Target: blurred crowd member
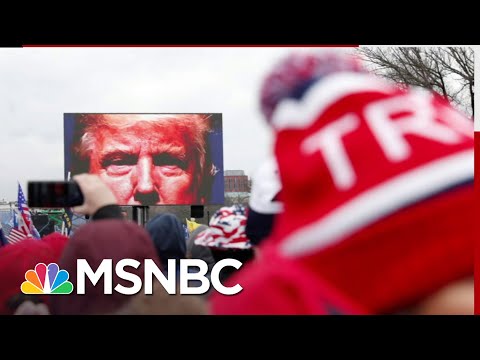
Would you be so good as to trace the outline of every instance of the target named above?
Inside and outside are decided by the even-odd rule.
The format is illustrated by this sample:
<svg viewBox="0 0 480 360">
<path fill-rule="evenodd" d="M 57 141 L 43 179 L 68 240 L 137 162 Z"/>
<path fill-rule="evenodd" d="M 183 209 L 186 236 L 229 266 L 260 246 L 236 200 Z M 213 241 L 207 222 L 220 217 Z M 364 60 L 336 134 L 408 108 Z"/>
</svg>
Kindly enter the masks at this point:
<svg viewBox="0 0 480 360">
<path fill-rule="evenodd" d="M 280 195 L 281 185 L 275 158 L 270 158 L 260 166 L 252 177 L 252 185 L 247 214 L 246 234 L 252 245 L 257 246 L 270 235 L 273 229 L 274 222 L 278 214 L 283 210 L 283 206 L 281 202 Z"/>
<path fill-rule="evenodd" d="M 244 264 L 248 262 L 254 258 L 254 252 L 251 244 L 245 233 L 246 220 L 247 221 L 245 208 L 241 205 L 236 204 L 230 207 L 223 207 L 216 211 L 210 220 L 209 227 L 198 235 L 194 242 L 196 245 L 208 247 L 212 254 L 215 263 L 228 258 L 235 259 Z M 232 275 L 236 270 L 234 267 L 225 267 L 220 274 L 220 281 L 224 281 Z"/>
<path fill-rule="evenodd" d="M 70 239 L 59 261 L 59 267 L 69 272 L 71 283 L 77 288 L 77 259 L 85 259 L 94 271 L 98 268 L 104 259 L 112 259 L 112 283 L 113 289 L 118 284 L 128 287 L 132 285 L 130 281 L 120 278 L 115 271 L 115 266 L 121 259 L 136 259 L 141 265 L 137 268 L 129 268 L 128 272 L 136 275 L 143 279 L 144 269 L 144 259 L 152 259 L 161 270 L 161 264 L 152 240 L 145 230 L 133 222 L 117 219 L 105 219 L 103 220 L 90 222 L 80 227 Z M 85 295 L 79 295 L 74 292 L 68 296 L 57 296 L 52 298 L 52 314 L 68 314 L 100 314 L 113 312 L 125 304 L 131 296 L 121 294 L 115 291 L 109 295 L 104 294 L 105 275 L 99 280 L 94 286 L 90 280 L 85 280 Z"/>
<path fill-rule="evenodd" d="M 0 314 L 13 314 L 17 309 L 19 314 L 34 312 L 40 309 L 43 313 L 48 309 L 50 297 L 42 295 L 29 295 L 21 293 L 21 284 L 25 281 L 26 272 L 30 270 L 34 270 L 36 265 L 40 263 L 47 265 L 50 263 L 57 263 L 69 238 L 58 233 L 52 233 L 39 240 L 33 239 L 26 239 L 16 243 L 0 247 Z M 37 306 L 41 304 L 45 304 L 42 306 Z"/>
<path fill-rule="evenodd" d="M 267 77 L 262 88 L 262 109 L 267 120 L 275 130 L 275 153 L 281 178 L 283 211 L 275 223 L 271 239 L 260 246 L 264 255 L 228 280 L 232 285 L 238 283 L 244 290 L 235 296 L 213 295 L 210 312 L 215 314 L 284 313 L 363 313 L 380 314 L 403 313 L 473 313 L 473 123 L 453 108 L 444 98 L 421 89 L 404 89 L 364 72 L 358 59 L 346 53 L 323 52 L 293 54 L 279 63 Z"/>
<path fill-rule="evenodd" d="M 216 170 L 212 163 L 207 138 L 211 125 L 209 116 L 201 114 L 83 114 L 79 117 L 73 164 L 73 174 L 84 173 L 97 174 L 112 190 L 121 205 L 189 204 L 203 204 L 209 201 L 211 187 Z"/>
<path fill-rule="evenodd" d="M 158 214 L 146 224 L 146 229 L 152 239 L 163 267 L 164 272 L 168 270 L 168 260 L 171 259 L 175 260 L 177 272 L 180 270 L 180 259 L 186 259 L 186 243 L 183 226 L 176 216 L 173 214 Z"/>
</svg>

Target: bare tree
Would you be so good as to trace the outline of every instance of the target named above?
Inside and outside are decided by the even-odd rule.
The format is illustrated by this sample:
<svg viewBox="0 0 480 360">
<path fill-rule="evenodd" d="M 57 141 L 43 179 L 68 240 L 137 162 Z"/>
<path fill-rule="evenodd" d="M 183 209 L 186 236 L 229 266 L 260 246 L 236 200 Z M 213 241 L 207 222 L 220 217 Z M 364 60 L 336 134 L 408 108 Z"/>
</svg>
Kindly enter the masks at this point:
<svg viewBox="0 0 480 360">
<path fill-rule="evenodd" d="M 411 47 L 391 47 L 389 48 L 359 48 L 358 52 L 373 72 L 379 75 L 394 81 L 402 86 L 418 86 L 434 91 L 443 96 L 465 113 L 473 118 L 474 112 L 474 50 L 466 47 L 450 47 L 446 48 L 434 47 L 429 48 Z"/>
<path fill-rule="evenodd" d="M 236 193 L 234 194 L 230 194 L 227 196 L 225 196 L 225 206 L 231 206 L 235 204 L 239 204 L 244 206 L 247 207 L 249 202 L 250 194 L 248 193 Z"/>
</svg>

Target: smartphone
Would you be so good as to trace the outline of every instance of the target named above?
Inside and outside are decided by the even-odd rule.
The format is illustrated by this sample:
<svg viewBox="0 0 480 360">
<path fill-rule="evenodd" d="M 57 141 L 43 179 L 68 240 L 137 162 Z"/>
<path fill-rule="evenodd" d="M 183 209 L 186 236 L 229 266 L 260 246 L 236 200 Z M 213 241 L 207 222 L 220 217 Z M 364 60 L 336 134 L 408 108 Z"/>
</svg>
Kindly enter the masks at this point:
<svg viewBox="0 0 480 360">
<path fill-rule="evenodd" d="M 77 183 L 73 181 L 30 181 L 28 184 L 28 206 L 31 208 L 37 207 L 42 208 L 51 208 L 70 207 L 82 205 L 84 201 L 83 195 Z"/>
</svg>

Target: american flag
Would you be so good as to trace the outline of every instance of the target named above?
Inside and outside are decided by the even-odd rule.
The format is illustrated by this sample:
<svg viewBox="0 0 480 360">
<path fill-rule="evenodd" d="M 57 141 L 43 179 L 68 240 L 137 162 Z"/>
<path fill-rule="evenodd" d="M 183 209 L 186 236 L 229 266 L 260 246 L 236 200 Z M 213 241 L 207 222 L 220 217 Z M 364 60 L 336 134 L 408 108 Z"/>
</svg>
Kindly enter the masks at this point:
<svg viewBox="0 0 480 360">
<path fill-rule="evenodd" d="M 7 244 L 11 244 L 19 241 L 26 238 L 31 237 L 29 234 L 25 235 L 24 231 L 26 231 L 26 226 L 24 225 L 23 226 L 22 230 L 19 230 L 19 225 L 18 218 L 21 217 L 17 209 L 12 208 L 11 213 L 10 220 L 3 223 L 3 234 L 6 240 L 7 240 Z M 24 222 L 21 218 L 21 224 L 24 224 Z M 12 230 L 16 230 L 13 233 Z M 13 236 L 10 238 L 10 234 Z"/>
<path fill-rule="evenodd" d="M 30 238 L 33 236 L 30 234 L 27 236 L 22 232 L 14 228 L 12 228 L 8 237 L 7 237 L 10 244 L 17 243 L 25 239 Z"/>
<path fill-rule="evenodd" d="M 11 228 L 8 236 L 6 236 L 10 244 L 16 243 L 28 238 L 32 238 L 32 235 L 27 227 L 22 215 L 21 215 L 17 209 L 14 209 L 14 217 L 17 219 L 13 222 L 16 226 Z"/>
<path fill-rule="evenodd" d="M 30 210 L 28 206 L 23 192 L 20 183 L 18 183 L 18 209 L 20 212 L 26 225 L 29 232 L 35 238 L 40 239 L 40 235 L 36 228 L 35 227 L 32 221 Z"/>
</svg>

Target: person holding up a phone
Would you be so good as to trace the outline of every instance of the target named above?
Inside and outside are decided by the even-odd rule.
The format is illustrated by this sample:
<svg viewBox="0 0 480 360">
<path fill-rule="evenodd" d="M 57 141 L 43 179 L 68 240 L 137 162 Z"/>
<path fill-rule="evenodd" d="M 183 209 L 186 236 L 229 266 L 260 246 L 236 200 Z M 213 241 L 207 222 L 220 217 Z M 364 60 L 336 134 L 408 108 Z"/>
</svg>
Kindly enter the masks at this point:
<svg viewBox="0 0 480 360">
<path fill-rule="evenodd" d="M 90 216 L 92 220 L 97 220 L 109 218 L 125 219 L 120 208 L 117 204 L 117 201 L 115 196 L 108 186 L 102 181 L 98 175 L 88 174 L 80 174 L 73 177 L 73 179 L 79 186 L 84 198 L 83 204 L 72 208 L 73 211 L 82 214 Z"/>
</svg>

